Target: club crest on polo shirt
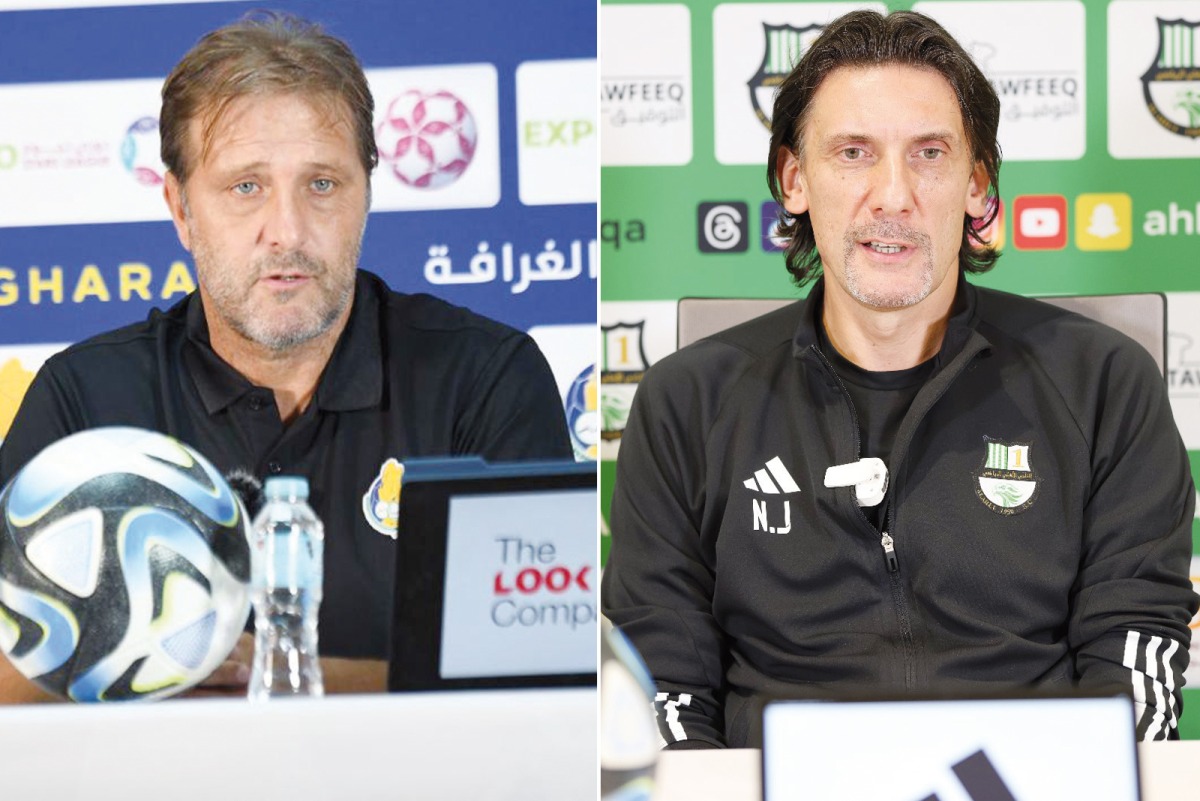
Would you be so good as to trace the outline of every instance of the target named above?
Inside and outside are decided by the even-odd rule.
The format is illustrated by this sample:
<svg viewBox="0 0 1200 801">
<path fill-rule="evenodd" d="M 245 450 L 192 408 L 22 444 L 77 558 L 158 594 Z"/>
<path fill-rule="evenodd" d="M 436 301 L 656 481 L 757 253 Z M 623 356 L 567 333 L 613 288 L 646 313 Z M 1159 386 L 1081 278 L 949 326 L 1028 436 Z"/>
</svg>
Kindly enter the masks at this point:
<svg viewBox="0 0 1200 801">
<path fill-rule="evenodd" d="M 999 514 L 1012 515 L 1024 511 L 1032 505 L 1037 495 L 1038 482 L 1030 460 L 1031 443 L 1005 443 L 984 438 L 985 451 L 980 470 L 975 473 L 976 483 L 976 494 L 986 507 Z"/>
<path fill-rule="evenodd" d="M 792 519 L 791 495 L 799 493 L 801 489 L 783 463 L 778 455 L 767 461 L 748 478 L 743 481 L 743 486 L 755 493 L 751 500 L 751 510 L 753 530 L 765 532 L 769 534 L 786 534 L 791 531 Z"/>
<path fill-rule="evenodd" d="M 363 496 L 362 506 L 365 519 L 373 529 L 393 539 L 397 538 L 398 516 L 404 466 L 393 458 L 389 458 L 382 464 L 378 473 Z"/>
</svg>

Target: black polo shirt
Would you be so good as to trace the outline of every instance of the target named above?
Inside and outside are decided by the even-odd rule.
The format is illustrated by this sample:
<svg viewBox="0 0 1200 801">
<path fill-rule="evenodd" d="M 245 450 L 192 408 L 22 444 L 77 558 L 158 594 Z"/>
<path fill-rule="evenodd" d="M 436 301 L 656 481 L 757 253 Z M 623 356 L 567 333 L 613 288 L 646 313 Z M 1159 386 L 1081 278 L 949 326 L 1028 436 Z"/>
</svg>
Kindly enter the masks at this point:
<svg viewBox="0 0 1200 801">
<path fill-rule="evenodd" d="M 194 447 L 224 473 L 241 468 L 262 479 L 280 473 L 307 477 L 311 504 L 325 524 L 325 584 L 318 626 L 322 655 L 384 658 L 387 652 L 394 542 L 369 499 L 370 492 L 388 458 L 478 454 L 490 460 L 572 457 L 556 383 L 544 358 L 528 335 L 432 297 L 394 293 L 378 277 L 359 270 L 352 312 L 307 410 L 285 427 L 270 389 L 253 385 L 212 351 L 201 299 L 196 292 L 164 313 L 155 309 L 146 321 L 78 343 L 47 360 L 30 387 L 0 451 L 0 481 L 5 483 L 44 446 L 70 433 L 99 426 L 126 425 L 162 431 Z"/>
</svg>

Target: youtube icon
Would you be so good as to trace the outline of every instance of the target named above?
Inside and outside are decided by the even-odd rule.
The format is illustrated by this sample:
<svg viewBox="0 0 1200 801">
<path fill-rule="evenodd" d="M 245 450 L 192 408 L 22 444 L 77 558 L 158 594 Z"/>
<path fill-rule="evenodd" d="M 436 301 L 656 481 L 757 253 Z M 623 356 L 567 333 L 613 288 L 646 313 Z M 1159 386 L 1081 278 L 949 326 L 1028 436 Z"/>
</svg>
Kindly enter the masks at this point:
<svg viewBox="0 0 1200 801">
<path fill-rule="evenodd" d="M 1011 215 L 1014 247 L 1024 250 L 1058 250 L 1066 247 L 1067 237 L 1067 206 L 1066 197 L 1059 195 L 1025 195 L 1016 197 L 1013 202 Z"/>
</svg>

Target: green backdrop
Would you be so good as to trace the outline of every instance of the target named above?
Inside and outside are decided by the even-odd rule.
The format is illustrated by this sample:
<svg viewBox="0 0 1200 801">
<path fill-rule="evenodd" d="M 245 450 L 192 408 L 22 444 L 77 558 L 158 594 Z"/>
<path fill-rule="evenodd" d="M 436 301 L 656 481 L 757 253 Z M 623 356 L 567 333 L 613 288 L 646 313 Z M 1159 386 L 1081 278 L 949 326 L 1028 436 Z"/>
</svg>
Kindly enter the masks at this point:
<svg viewBox="0 0 1200 801">
<path fill-rule="evenodd" d="M 1070 116 L 1071 101 L 1083 122 L 1082 156 L 1073 159 L 1005 160 L 999 189 L 1005 212 L 1002 257 L 993 272 L 973 279 L 976 283 L 1025 294 L 1098 294 L 1156 290 L 1168 293 L 1169 337 L 1168 375 L 1174 407 L 1189 448 L 1194 476 L 1200 469 L 1200 436 L 1188 432 L 1200 428 L 1200 343 L 1194 371 L 1186 350 L 1200 335 L 1200 211 L 1200 28 L 1200 2 L 1033 2 L 1020 6 L 979 1 L 977 15 L 981 43 L 970 41 L 974 53 L 1006 52 L 1012 64 L 1014 34 L 1000 36 L 988 15 L 1017 13 L 1030 32 L 1039 29 L 1039 14 L 1051 21 L 1082 13 L 1080 31 L 1063 31 L 1064 51 L 1083 44 L 1082 76 L 1061 67 L 1043 48 L 1020 54 L 1022 70 L 986 71 L 994 83 L 1003 82 L 1024 115 Z M 762 164 L 725 164 L 717 160 L 717 114 L 726 123 L 729 106 L 720 103 L 713 61 L 725 29 L 714 18 L 719 2 L 696 0 L 668 7 L 618 1 L 601 5 L 602 245 L 601 323 L 610 329 L 603 358 L 604 457 L 601 463 L 601 504 L 607 521 L 624 405 L 641 369 L 673 348 L 672 301 L 684 296 L 800 297 L 784 270 L 782 256 L 761 246 L 761 205 L 770 199 Z M 1054 250 L 1020 249 L 1014 241 L 1013 201 L 1019 196 L 1063 195 L 1066 206 L 1066 245 Z M 700 203 L 746 203 L 746 249 L 741 252 L 702 252 Z M 1078 195 L 1122 193 L 1130 198 L 1130 216 L 1115 202 L 1117 235 L 1099 239 L 1087 233 L 1089 217 L 1077 228 Z M 1183 20 L 1185 30 L 1163 36 L 1197 34 L 1174 57 L 1157 51 L 1157 18 Z M 804 3 L 748 5 L 719 13 L 791 15 L 804 28 Z M 1200 739 L 1200 689 L 1186 690 L 1182 736 Z M 679 27 L 663 24 L 682 17 L 690 42 L 690 65 L 679 71 Z M 1177 68 L 1162 82 L 1143 89 L 1143 75 L 1162 66 Z M 674 155 L 646 157 L 642 164 L 633 140 Z M 1117 133 L 1109 126 L 1154 124 L 1149 133 Z M 1061 83 L 1073 75 L 1080 87 L 1073 98 L 1063 94 Z M 1155 123 L 1146 95 L 1156 99 L 1167 124 Z M 1114 116 L 1109 113 L 1109 69 L 1114 75 Z M 1200 688 L 1200 671 L 1193 647 L 1192 681 Z M 768 49 L 763 42 L 726 43 L 741 48 Z M 913 8 L 912 2 L 887 2 L 889 10 Z M 1200 555 L 1200 529 L 1193 525 L 1194 551 Z M 690 126 L 691 156 L 675 140 L 684 141 Z M 938 17 L 935 3 L 923 3 L 920 8 Z M 1114 157 L 1132 150 L 1144 149 L 1140 157 Z M 661 54 L 646 43 L 662 41 Z M 608 525 L 601 549 L 607 556 Z M 617 333 L 626 337 L 618 354 Z"/>
</svg>

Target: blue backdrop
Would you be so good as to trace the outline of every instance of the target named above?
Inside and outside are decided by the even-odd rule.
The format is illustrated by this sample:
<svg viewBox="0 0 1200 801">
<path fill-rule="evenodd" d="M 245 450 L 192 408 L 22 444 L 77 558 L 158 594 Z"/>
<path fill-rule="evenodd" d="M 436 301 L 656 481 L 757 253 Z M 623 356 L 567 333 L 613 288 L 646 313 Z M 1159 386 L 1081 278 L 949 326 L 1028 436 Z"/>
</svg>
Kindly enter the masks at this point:
<svg viewBox="0 0 1200 801">
<path fill-rule="evenodd" d="M 425 4 L 356 0 L 335 3 L 288 0 L 272 4 L 318 22 L 350 44 L 368 71 L 398 67 L 490 63 L 496 68 L 499 124 L 500 200 L 491 208 L 373 211 L 368 224 L 360 265 L 382 275 L 400 291 L 429 291 L 526 330 L 538 324 L 593 323 L 595 318 L 595 270 L 584 266 L 576 279 L 539 282 L 518 293 L 506 282 L 433 286 L 423 276 L 431 246 L 447 245 L 451 254 L 476 254 L 479 242 L 510 243 L 516 251 L 535 255 L 552 239 L 569 260 L 570 242 L 580 242 L 584 259 L 595 236 L 595 202 L 530 206 L 519 198 L 515 72 L 522 62 L 561 59 L 595 59 L 596 5 L 588 0 L 489 3 L 476 0 L 446 0 Z M 151 307 L 168 305 L 182 296 L 158 297 L 174 262 L 191 263 L 167 221 L 64 224 L 0 227 L 0 343 L 66 342 L 143 318 Z M 3 185 L 29 163 L 29 149 L 13 126 L 38 130 L 28 104 L 6 109 L 3 91 L 17 84 L 161 79 L 202 34 L 229 22 L 262 4 L 214 2 L 35 11 L 0 11 L 0 146 L 9 156 L 0 153 L 0 205 L 26 202 Z M 150 267 L 152 300 L 118 297 L 119 266 L 131 262 Z M 30 283 L 50 275 L 54 267 L 61 268 L 62 302 L 55 302 L 47 291 L 34 300 Z M 112 298 L 100 301 L 92 283 L 74 300 L 81 274 L 92 264 Z M 88 143 L 107 134 L 87 134 L 88 114 L 82 111 L 62 137 Z M 594 86 L 580 85 L 577 90 L 593 98 Z M 388 98 L 376 96 L 377 109 L 386 105 Z"/>
</svg>

